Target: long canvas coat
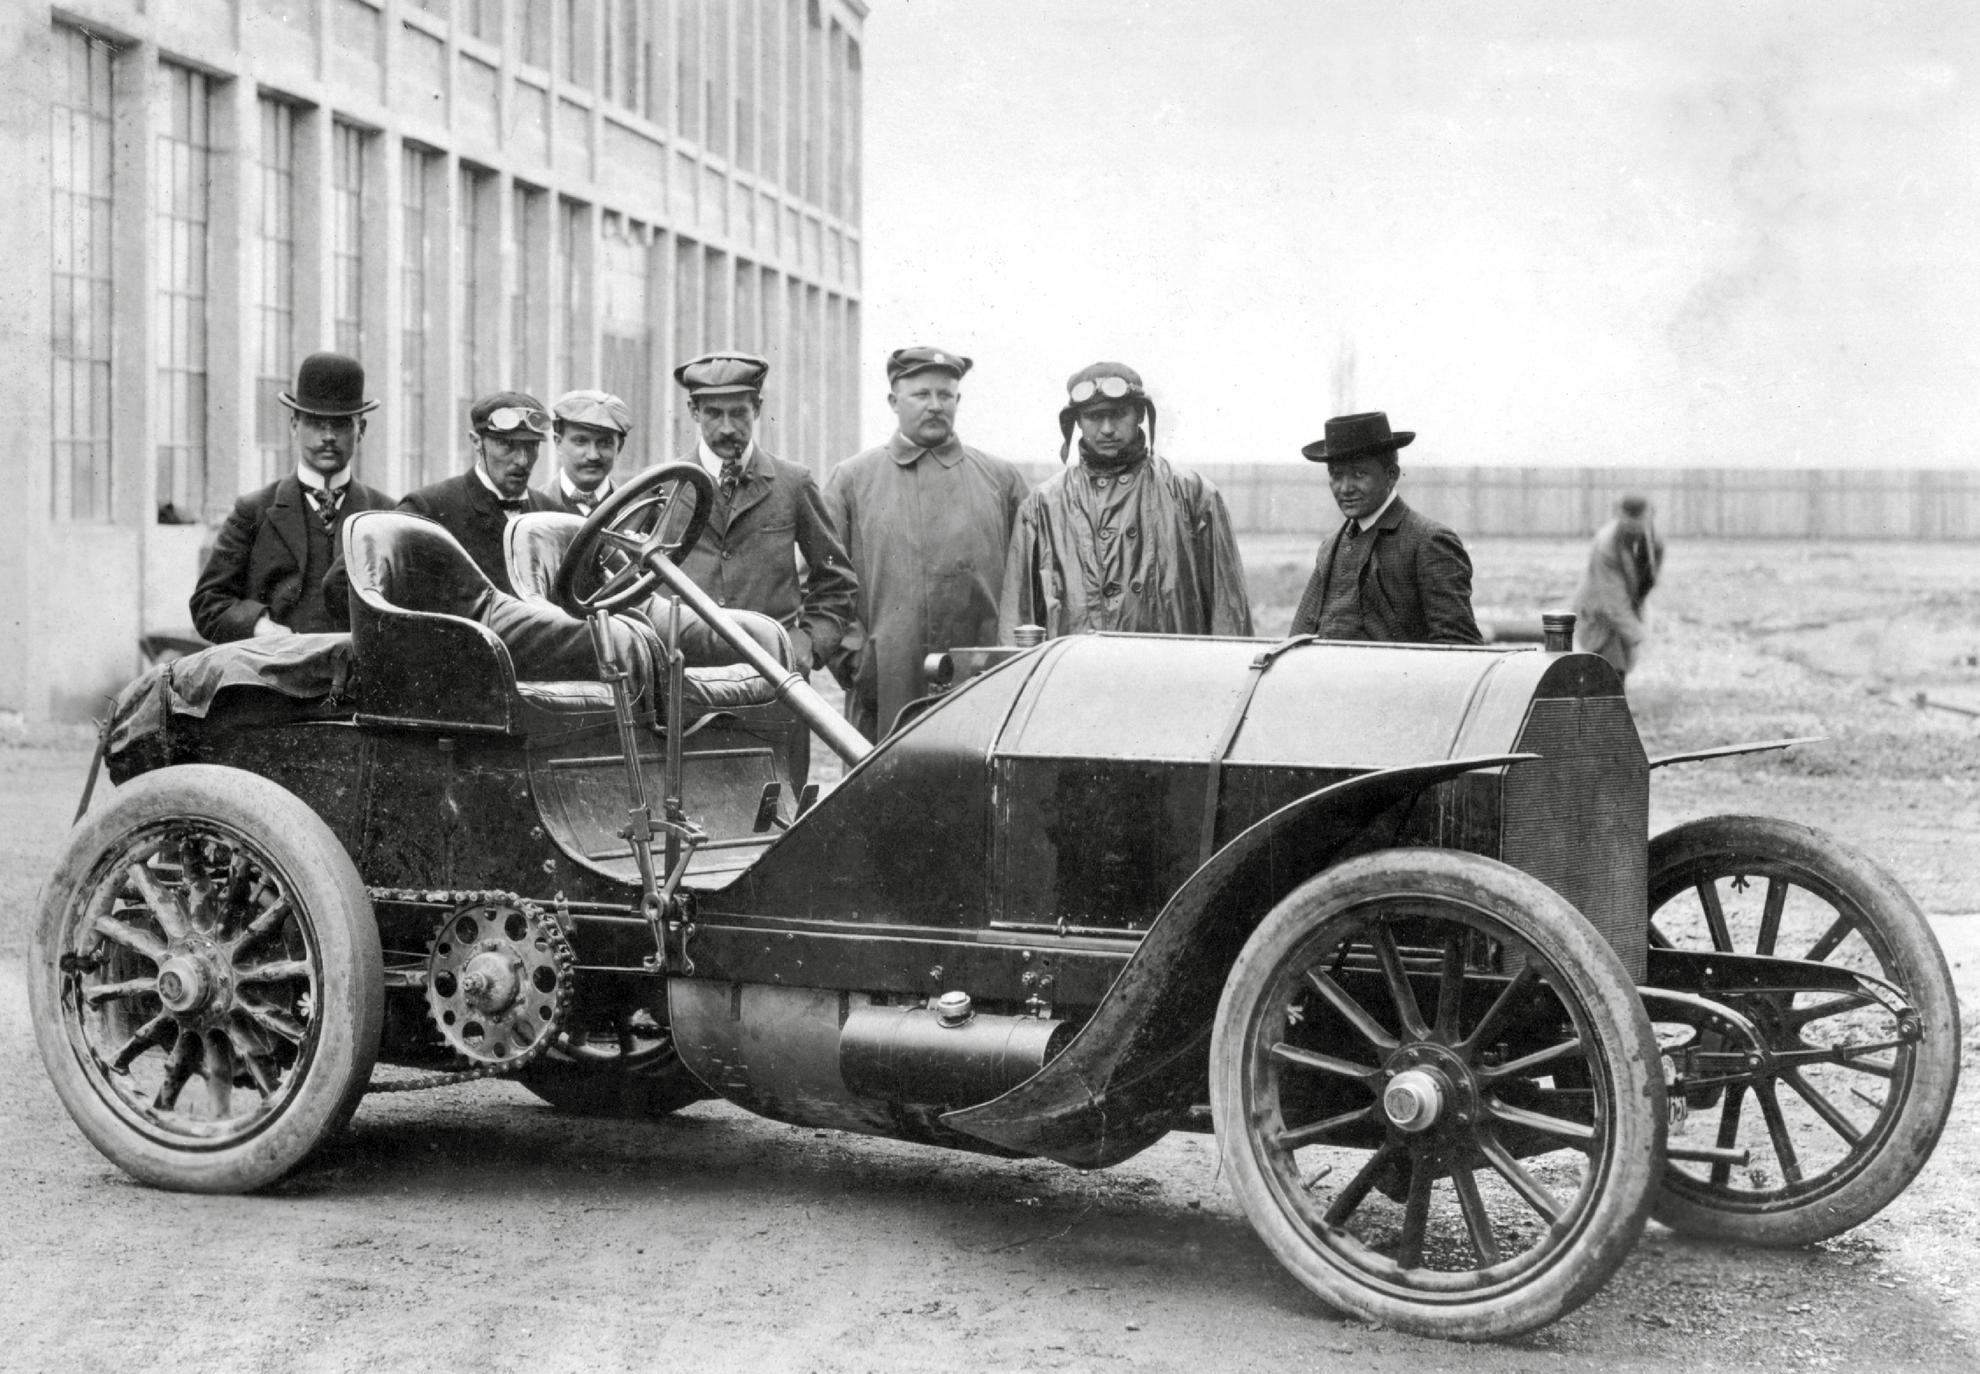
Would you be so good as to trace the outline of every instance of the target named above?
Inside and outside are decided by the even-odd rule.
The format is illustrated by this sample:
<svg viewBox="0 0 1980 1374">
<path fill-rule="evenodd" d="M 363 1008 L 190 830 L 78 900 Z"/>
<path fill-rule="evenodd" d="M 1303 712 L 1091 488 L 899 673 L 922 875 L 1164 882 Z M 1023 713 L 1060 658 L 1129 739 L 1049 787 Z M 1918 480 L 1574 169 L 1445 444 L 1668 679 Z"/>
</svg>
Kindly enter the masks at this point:
<svg viewBox="0 0 1980 1374">
<path fill-rule="evenodd" d="M 837 670 L 848 689 L 848 718 L 871 739 L 890 728 L 902 705 L 924 694 L 922 664 L 928 653 L 997 642 L 999 598 L 1012 529 L 1029 484 L 1016 465 L 950 438 L 929 450 L 896 433 L 886 444 L 849 458 L 832 471 L 825 484 L 826 505 L 844 541 L 858 579 L 858 623 L 846 637 Z"/>
<path fill-rule="evenodd" d="M 1656 581 L 1663 559 L 1663 546 L 1648 517 L 1617 516 L 1602 526 L 1593 538 L 1587 566 L 1575 596 L 1575 648 L 1601 655 L 1624 674 L 1634 666 L 1645 631 L 1642 613 L 1643 602 Z"/>
<path fill-rule="evenodd" d="M 1242 563 L 1224 502 L 1210 482 L 1153 455 L 1121 472 L 1103 472 L 1076 462 L 1035 489 L 1021 505 L 1006 567 L 1000 618 L 1001 642 L 1011 642 L 1018 624 L 1044 625 L 1049 637 L 1092 631 L 1250 636 L 1251 619 Z"/>
</svg>

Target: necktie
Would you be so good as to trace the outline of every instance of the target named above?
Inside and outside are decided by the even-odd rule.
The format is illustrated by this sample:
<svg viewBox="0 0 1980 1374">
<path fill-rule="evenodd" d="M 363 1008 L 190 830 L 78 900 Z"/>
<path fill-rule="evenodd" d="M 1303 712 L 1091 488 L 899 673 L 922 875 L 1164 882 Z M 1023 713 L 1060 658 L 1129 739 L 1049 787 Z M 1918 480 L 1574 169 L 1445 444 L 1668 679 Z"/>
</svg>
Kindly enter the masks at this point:
<svg viewBox="0 0 1980 1374">
<path fill-rule="evenodd" d="M 723 460 L 719 484 L 721 503 L 725 507 L 729 504 L 739 484 L 740 478 L 740 459 L 726 456 Z"/>
<path fill-rule="evenodd" d="M 332 529 L 338 516 L 343 492 L 341 488 L 311 489 L 309 494 L 313 505 L 322 524 L 326 530 Z"/>
</svg>

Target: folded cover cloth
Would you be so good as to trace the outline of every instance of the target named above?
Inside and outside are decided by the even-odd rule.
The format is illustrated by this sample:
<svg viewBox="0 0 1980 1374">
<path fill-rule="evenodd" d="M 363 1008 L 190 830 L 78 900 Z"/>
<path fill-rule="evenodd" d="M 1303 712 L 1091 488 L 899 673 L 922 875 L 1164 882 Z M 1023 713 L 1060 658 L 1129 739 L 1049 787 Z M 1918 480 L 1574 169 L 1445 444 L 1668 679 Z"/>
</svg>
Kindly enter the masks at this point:
<svg viewBox="0 0 1980 1374">
<path fill-rule="evenodd" d="M 349 633 L 323 633 L 247 639 L 220 644 L 150 669 L 126 686 L 116 697 L 106 734 L 107 752 L 115 756 L 133 743 L 165 728 L 168 715 L 204 718 L 223 689 L 234 687 L 262 688 L 299 701 L 316 702 L 332 710 L 348 695 L 354 662 Z"/>
</svg>

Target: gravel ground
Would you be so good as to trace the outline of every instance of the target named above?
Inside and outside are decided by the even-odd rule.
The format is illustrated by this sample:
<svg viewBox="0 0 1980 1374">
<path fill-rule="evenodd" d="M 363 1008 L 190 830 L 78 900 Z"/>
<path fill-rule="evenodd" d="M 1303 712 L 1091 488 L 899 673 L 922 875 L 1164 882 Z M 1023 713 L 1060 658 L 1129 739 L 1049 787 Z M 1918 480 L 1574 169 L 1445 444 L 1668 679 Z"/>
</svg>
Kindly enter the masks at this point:
<svg viewBox="0 0 1980 1374">
<path fill-rule="evenodd" d="M 1971 1265 L 1980 1234 L 1980 1110 L 1962 1093 L 1934 1159 L 1904 1197 L 1855 1232 L 1804 1250 L 1768 1251 L 1696 1243 L 1655 1226 L 1600 1296 L 1553 1327 L 1509 1345 L 1462 1348 L 1331 1318 L 1265 1254 L 1227 1194 L 1208 1137 L 1177 1135 L 1116 1169 L 1086 1176 L 1044 1163 L 995 1161 L 771 1123 L 710 1102 L 652 1124 L 573 1121 L 502 1082 L 366 1100 L 351 1128 L 272 1194 L 235 1199 L 189 1198 L 134 1186 L 82 1141 L 47 1088 L 28 1028 L 19 952 L 35 889 L 52 864 L 87 765 L 87 733 L 0 723 L 0 1092 L 11 1105 L 0 1132 L 0 1370 L 92 1370 L 599 1369 L 1074 1369 L 1666 1370 L 1775 1368 L 1964 1370 L 1980 1367 L 1980 1292 Z M 1946 947 L 1963 1007 L 1970 1081 L 1980 1017 L 1980 721 L 1911 703 L 1979 689 L 1980 593 L 1970 549 L 1722 544 L 1675 549 L 1632 694 L 1651 753 L 1741 738 L 1822 733 L 1829 745 L 1659 773 L 1653 794 L 1653 827 L 1730 809 L 1780 815 L 1826 828 L 1878 857 L 1921 899 Z M 1482 541 L 1475 549 L 1479 605 L 1511 619 L 1566 601 L 1582 551 L 1564 543 Z M 1312 552 L 1288 540 L 1246 546 L 1262 630 L 1283 629 Z"/>
</svg>

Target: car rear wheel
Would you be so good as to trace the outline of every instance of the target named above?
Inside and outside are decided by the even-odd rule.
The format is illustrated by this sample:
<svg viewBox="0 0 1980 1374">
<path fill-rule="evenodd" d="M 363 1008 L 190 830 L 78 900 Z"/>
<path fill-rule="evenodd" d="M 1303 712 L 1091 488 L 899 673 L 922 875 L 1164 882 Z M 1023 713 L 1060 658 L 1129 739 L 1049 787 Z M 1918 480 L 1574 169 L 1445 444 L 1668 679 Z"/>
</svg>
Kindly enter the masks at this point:
<svg viewBox="0 0 1980 1374">
<path fill-rule="evenodd" d="M 1488 858 L 1448 851 L 1398 849 L 1354 858 L 1305 883 L 1272 910 L 1247 944 L 1226 982 L 1212 1035 L 1210 1089 L 1221 1152 L 1240 1204 L 1277 1259 L 1333 1308 L 1417 1334 L 1462 1339 L 1507 1338 L 1549 1323 L 1591 1296 L 1625 1257 L 1643 1227 L 1662 1155 L 1665 1110 L 1657 1047 L 1637 993 L 1608 943 L 1569 903 L 1530 876 Z"/>
<path fill-rule="evenodd" d="M 517 1078 L 526 1088 L 553 1107 L 575 1115 L 641 1119 L 664 1116 L 711 1095 L 682 1063 L 664 1019 L 643 1006 L 621 1005 L 569 1028 L 543 1055 L 527 1065 Z"/>
<path fill-rule="evenodd" d="M 1960 1060 L 1960 1025 L 1950 974 L 1926 918 L 1897 881 L 1862 853 L 1809 827 L 1770 818 L 1720 815 L 1687 823 L 1656 837 L 1650 848 L 1649 901 L 1652 945 L 1807 959 L 1868 974 L 1895 985 L 1918 1012 L 1920 1035 L 1901 1044 L 1893 1013 L 1867 998 L 1834 993 L 1763 994 L 1725 999 L 1759 1026 L 1773 1052 L 1850 1046 L 1882 1046 L 1735 1084 L 1696 1102 L 1683 1131 L 1725 1150 L 1746 1149 L 1748 1164 L 1670 1162 L 1652 1215 L 1684 1233 L 1773 1247 L 1808 1244 L 1840 1233 L 1872 1217 L 1904 1189 L 1927 1161 L 1951 1109 Z"/>
<path fill-rule="evenodd" d="M 38 1045 L 57 1094 L 88 1139 L 110 1160 L 142 1182 L 179 1190 L 222 1193 L 250 1191 L 281 1178 L 349 1117 L 365 1089 L 375 1060 L 383 1012 L 382 967 L 377 929 L 365 887 L 332 831 L 297 797 L 264 778 L 228 768 L 189 764 L 153 772 L 119 787 L 108 804 L 73 833 L 41 904 L 30 952 L 30 994 Z"/>
</svg>

